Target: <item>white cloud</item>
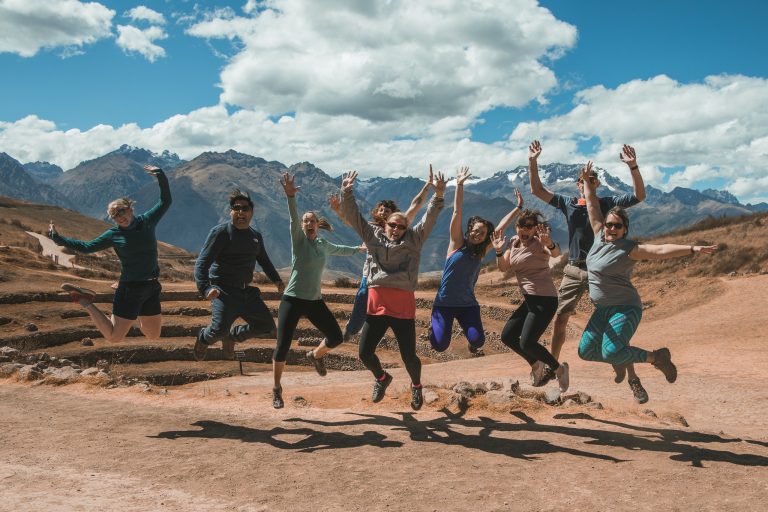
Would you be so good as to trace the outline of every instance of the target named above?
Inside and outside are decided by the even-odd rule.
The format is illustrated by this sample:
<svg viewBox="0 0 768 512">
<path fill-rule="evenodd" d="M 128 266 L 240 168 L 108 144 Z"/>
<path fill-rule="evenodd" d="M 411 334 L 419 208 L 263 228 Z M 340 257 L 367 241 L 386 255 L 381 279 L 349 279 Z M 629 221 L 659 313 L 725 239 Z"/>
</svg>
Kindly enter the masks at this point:
<svg viewBox="0 0 768 512">
<path fill-rule="evenodd" d="M 197 37 L 238 39 L 244 46 L 221 73 L 222 102 L 273 113 L 298 112 L 332 116 L 354 116 L 374 122 L 409 121 L 411 133 L 418 133 L 423 125 L 460 115 L 470 119 L 495 106 L 522 106 L 556 86 L 555 75 L 542 62 L 562 48 L 572 48 L 576 39 L 576 28 L 558 20 L 532 0 L 515 0 L 495 3 L 460 0 L 394 0 L 387 2 L 345 1 L 309 2 L 298 0 L 274 0 L 263 4 L 247 3 L 244 8 L 252 17 L 236 16 L 231 10 L 191 26 L 187 33 Z"/>
<path fill-rule="evenodd" d="M 111 36 L 111 22 L 116 12 L 96 2 L 82 2 L 75 0 L 0 0 L 0 53 L 15 53 L 24 57 L 32 57 L 43 48 L 68 47 L 80 47 Z M 70 50 L 62 55 L 73 55 L 78 52 Z"/>
<path fill-rule="evenodd" d="M 117 45 L 127 53 L 137 52 L 151 62 L 155 62 L 157 59 L 165 56 L 165 50 L 161 46 L 154 44 L 154 41 L 166 39 L 167 35 L 162 28 L 155 26 L 150 27 L 146 29 L 142 29 L 129 25 L 117 25 L 119 35 L 116 41 Z"/>
<path fill-rule="evenodd" d="M 164 15 L 152 9 L 142 5 L 129 9 L 124 15 L 130 18 L 134 21 L 146 21 L 152 24 L 158 25 L 162 25 L 166 23 Z"/>
<path fill-rule="evenodd" d="M 706 77 L 702 83 L 681 83 L 662 75 L 647 80 L 633 80 L 610 90 L 599 85 L 577 93 L 573 110 L 564 115 L 530 123 L 521 123 L 510 136 L 508 144 L 521 146 L 534 138 L 540 138 L 545 148 L 544 161 L 582 161 L 589 159 L 625 180 L 629 181 L 629 171 L 617 159 L 623 142 L 635 146 L 641 169 L 654 168 L 653 178 L 659 178 L 658 168 L 684 167 L 683 171 L 672 174 L 668 182 L 652 181 L 657 188 L 669 189 L 675 186 L 691 186 L 703 179 L 721 178 L 732 184 L 749 182 L 759 187 L 768 159 L 768 79 L 735 75 L 719 75 Z M 599 140 L 595 154 L 584 155 L 575 150 L 550 152 L 547 148 L 558 142 L 567 148 L 569 142 L 593 138 Z M 751 197 L 765 192 L 739 185 L 740 197 Z"/>
</svg>

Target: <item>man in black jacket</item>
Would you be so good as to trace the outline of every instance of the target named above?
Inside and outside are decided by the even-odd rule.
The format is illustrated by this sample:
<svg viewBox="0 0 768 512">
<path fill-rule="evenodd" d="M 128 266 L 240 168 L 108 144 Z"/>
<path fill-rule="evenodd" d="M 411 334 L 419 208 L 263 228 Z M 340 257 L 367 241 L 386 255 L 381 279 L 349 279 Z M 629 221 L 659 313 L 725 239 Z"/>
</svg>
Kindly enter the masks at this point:
<svg viewBox="0 0 768 512">
<path fill-rule="evenodd" d="M 207 347 L 221 339 L 224 358 L 231 359 L 234 354 L 234 342 L 244 340 L 257 334 L 274 331 L 275 323 L 269 310 L 261 297 L 259 287 L 250 286 L 257 261 L 270 280 L 276 285 L 280 294 L 286 287 L 266 253 L 261 234 L 250 226 L 253 213 L 253 203 L 248 194 L 236 189 L 229 195 L 230 221 L 212 228 L 200 253 L 195 266 L 195 278 L 198 289 L 202 296 L 211 301 L 211 324 L 199 331 L 194 350 L 195 360 L 204 360 Z M 247 323 L 230 328 L 237 317 L 243 318 Z"/>
</svg>

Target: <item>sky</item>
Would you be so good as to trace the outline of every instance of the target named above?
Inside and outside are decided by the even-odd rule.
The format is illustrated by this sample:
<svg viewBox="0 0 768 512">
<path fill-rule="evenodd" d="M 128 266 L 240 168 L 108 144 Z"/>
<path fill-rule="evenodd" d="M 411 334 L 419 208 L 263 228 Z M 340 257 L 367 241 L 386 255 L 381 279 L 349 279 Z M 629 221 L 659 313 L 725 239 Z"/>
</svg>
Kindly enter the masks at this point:
<svg viewBox="0 0 768 512">
<path fill-rule="evenodd" d="M 677 186 L 726 189 L 745 203 L 768 202 L 768 43 L 762 26 L 768 17 L 768 2 L 691 0 L 629 2 L 622 0 L 266 0 L 205 1 L 179 0 L 0 0 L 0 150 L 22 162 L 47 161 L 68 169 L 127 144 L 160 152 L 167 149 L 188 160 L 205 151 L 234 150 L 287 164 L 310 161 L 333 176 L 354 168 L 364 176 L 425 176 L 428 163 L 451 174 L 465 164 L 480 178 L 527 163 L 528 143 L 537 138 L 544 148 L 539 163 L 591 161 L 629 183 L 629 169 L 617 159 L 622 143 L 634 145 L 646 183 L 667 191 Z"/>
</svg>

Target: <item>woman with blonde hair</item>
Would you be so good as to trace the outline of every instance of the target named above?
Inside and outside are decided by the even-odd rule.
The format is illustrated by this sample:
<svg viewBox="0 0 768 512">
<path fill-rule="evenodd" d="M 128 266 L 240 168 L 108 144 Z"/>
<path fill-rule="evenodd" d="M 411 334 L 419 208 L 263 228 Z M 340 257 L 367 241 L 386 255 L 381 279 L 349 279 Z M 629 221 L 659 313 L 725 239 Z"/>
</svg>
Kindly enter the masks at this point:
<svg viewBox="0 0 768 512">
<path fill-rule="evenodd" d="M 138 319 L 140 329 L 148 338 L 159 338 L 162 320 L 161 313 L 158 255 L 155 231 L 157 224 L 171 205 L 172 199 L 167 178 L 159 166 L 145 165 L 144 170 L 159 181 L 160 199 L 151 209 L 140 215 L 134 215 L 134 201 L 128 198 L 120 198 L 109 203 L 107 213 L 116 225 L 92 240 L 84 241 L 65 237 L 58 234 L 52 220 L 50 224 L 48 235 L 56 244 L 83 253 L 92 253 L 112 247 L 121 262 L 121 274 L 114 296 L 111 318 L 106 317 L 93 303 L 96 295 L 94 291 L 68 283 L 62 284 L 62 289 L 69 293 L 73 301 L 84 307 L 106 340 L 110 342 L 118 342 L 124 339 L 134 322 Z"/>
</svg>

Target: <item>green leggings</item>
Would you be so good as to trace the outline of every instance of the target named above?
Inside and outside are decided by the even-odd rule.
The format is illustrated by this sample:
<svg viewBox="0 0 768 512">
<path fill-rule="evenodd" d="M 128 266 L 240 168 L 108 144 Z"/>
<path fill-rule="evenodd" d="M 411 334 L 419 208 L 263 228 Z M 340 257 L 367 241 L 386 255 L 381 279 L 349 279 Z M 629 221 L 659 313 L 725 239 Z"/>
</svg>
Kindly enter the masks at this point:
<svg viewBox="0 0 768 512">
<path fill-rule="evenodd" d="M 578 350 L 579 356 L 585 360 L 604 362 L 616 365 L 622 365 L 646 362 L 648 351 L 635 347 L 631 347 L 629 343 L 637 328 L 642 316 L 642 308 L 635 306 L 597 306 L 582 336 Z"/>
</svg>

